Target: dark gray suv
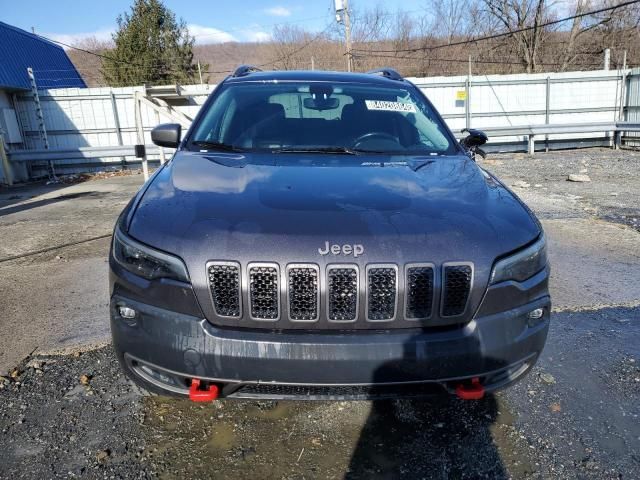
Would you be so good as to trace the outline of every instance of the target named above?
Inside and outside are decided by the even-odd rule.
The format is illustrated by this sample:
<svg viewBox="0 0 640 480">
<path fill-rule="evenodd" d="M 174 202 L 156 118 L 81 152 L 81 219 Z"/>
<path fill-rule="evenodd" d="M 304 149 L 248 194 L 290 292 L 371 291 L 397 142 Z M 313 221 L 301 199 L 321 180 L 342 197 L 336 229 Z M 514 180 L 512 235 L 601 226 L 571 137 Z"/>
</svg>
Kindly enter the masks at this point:
<svg viewBox="0 0 640 480">
<path fill-rule="evenodd" d="M 151 136 L 159 146 L 178 148 L 173 158 L 153 175 L 122 213 L 116 225 L 110 254 L 111 324 L 114 345 L 126 373 L 148 390 L 206 401 L 221 397 L 252 398 L 361 399 L 450 393 L 471 400 L 516 381 L 532 368 L 545 344 L 550 319 L 549 274 L 543 230 L 533 214 L 504 184 L 473 162 L 474 150 L 487 139 L 476 130 L 459 144 L 422 91 L 390 69 L 363 74 L 319 72 L 263 72 L 243 66 L 214 90 L 183 139 L 179 124 L 158 125 Z"/>
</svg>

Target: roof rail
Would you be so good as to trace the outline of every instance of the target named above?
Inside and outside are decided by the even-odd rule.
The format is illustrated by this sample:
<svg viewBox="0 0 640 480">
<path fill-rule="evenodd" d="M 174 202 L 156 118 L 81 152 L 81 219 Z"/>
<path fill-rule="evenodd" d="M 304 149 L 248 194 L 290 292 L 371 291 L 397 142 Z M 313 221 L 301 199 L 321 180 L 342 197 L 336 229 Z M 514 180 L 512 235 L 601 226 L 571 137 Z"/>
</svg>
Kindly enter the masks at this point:
<svg viewBox="0 0 640 480">
<path fill-rule="evenodd" d="M 256 72 L 262 71 L 261 69 L 255 66 L 243 64 L 243 65 L 238 66 L 235 70 L 232 75 L 232 77 L 240 77 L 245 76 L 251 73 Z"/>
<path fill-rule="evenodd" d="M 366 72 L 367 74 L 371 74 L 383 76 L 392 80 L 402 81 L 405 79 L 394 69 L 385 67 L 385 68 L 371 70 Z"/>
</svg>

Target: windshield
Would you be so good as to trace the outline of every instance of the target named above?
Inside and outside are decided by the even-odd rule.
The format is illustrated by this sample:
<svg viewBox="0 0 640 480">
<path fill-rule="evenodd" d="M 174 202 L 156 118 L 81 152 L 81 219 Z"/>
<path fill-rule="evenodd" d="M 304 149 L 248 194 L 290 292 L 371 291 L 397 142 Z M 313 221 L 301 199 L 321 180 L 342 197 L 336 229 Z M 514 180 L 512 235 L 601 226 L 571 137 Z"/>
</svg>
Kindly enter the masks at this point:
<svg viewBox="0 0 640 480">
<path fill-rule="evenodd" d="M 362 152 L 389 154 L 449 154 L 457 151 L 445 127 L 432 108 L 413 87 L 391 87 L 352 83 L 326 82 L 287 82 L 259 83 L 225 84 L 197 126 L 189 144 L 192 150 L 209 150 L 298 152 L 302 151 L 355 153 Z"/>
</svg>

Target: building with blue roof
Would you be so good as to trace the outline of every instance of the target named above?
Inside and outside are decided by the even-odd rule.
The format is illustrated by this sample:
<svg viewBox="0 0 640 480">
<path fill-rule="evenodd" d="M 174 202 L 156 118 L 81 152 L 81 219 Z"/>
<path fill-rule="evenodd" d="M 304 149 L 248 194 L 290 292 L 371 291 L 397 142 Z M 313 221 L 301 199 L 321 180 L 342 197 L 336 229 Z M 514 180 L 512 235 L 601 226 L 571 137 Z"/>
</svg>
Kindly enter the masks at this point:
<svg viewBox="0 0 640 480">
<path fill-rule="evenodd" d="M 32 67 L 38 89 L 63 88 L 85 88 L 86 84 L 62 47 L 41 37 L 0 21 L 0 139 L 7 148 L 20 148 L 23 143 L 23 137 L 19 124 L 14 103 L 16 93 L 30 90 L 31 84 L 27 69 Z M 14 180 L 27 178 L 25 165 L 14 166 L 13 176 Z M 4 171 L 8 169 L 5 156 L 0 163 L 0 183 L 8 183 Z"/>
<path fill-rule="evenodd" d="M 30 81 L 26 69 L 30 67 L 35 71 L 37 84 L 39 89 L 72 87 L 83 88 L 87 86 L 62 47 L 41 37 L 0 21 L 0 90 L 21 90 L 30 89 Z"/>
</svg>

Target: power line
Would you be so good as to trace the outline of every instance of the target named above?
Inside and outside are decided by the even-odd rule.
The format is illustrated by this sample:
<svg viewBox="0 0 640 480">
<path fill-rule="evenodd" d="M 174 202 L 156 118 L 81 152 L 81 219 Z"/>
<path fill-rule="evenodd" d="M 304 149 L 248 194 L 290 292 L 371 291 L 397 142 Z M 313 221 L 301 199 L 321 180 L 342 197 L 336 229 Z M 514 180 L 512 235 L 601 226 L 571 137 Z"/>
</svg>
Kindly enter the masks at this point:
<svg viewBox="0 0 640 480">
<path fill-rule="evenodd" d="M 526 27 L 512 31 L 489 35 L 481 37 L 477 37 L 467 40 L 432 46 L 419 47 L 403 49 L 385 50 L 372 50 L 368 52 L 383 53 L 414 52 L 439 49 L 449 47 L 463 45 L 510 36 L 535 29 L 562 23 L 576 18 L 580 18 L 618 9 L 627 6 L 640 3 L 640 0 L 631 0 L 611 7 L 607 7 L 591 11 L 573 15 L 568 17 L 543 23 L 539 25 L 535 26 Z M 361 51 L 361 49 L 354 49 L 354 51 Z"/>
<path fill-rule="evenodd" d="M 424 60 L 431 62 L 458 63 L 462 63 L 467 64 L 469 60 L 465 59 L 437 58 L 426 58 L 422 59 L 419 57 L 402 56 L 394 55 L 382 55 L 373 53 L 372 55 L 363 55 L 359 58 L 389 58 L 398 59 L 417 60 L 415 61 Z M 489 60 L 472 59 L 474 64 L 475 63 L 505 65 L 515 65 L 522 66 L 523 62 L 511 61 Z M 560 66 L 562 63 L 536 63 L 540 66 Z M 592 63 L 590 64 L 579 64 L 582 66 L 598 66 L 602 63 Z M 357 53 L 355 58 L 358 58 Z"/>
<path fill-rule="evenodd" d="M 45 40 L 64 46 L 68 48 L 86 53 L 124 66 L 131 67 L 136 67 L 144 69 L 156 68 L 164 73 L 183 73 L 183 71 L 173 68 L 166 68 L 160 69 L 159 66 L 165 67 L 167 66 L 158 64 L 160 63 L 152 64 L 145 64 L 135 63 L 124 60 L 117 59 L 110 56 L 95 52 L 79 47 L 74 46 L 61 41 L 57 40 L 38 34 L 33 34 Z"/>
</svg>

